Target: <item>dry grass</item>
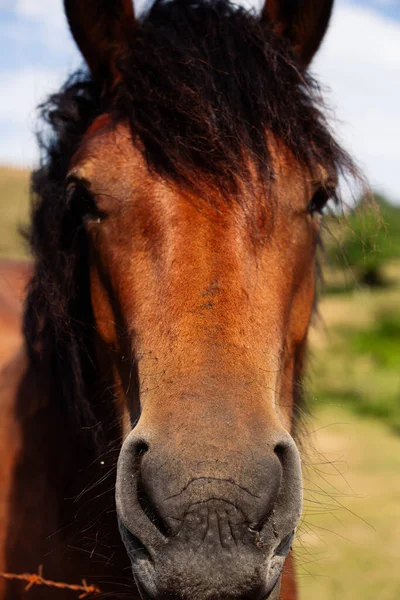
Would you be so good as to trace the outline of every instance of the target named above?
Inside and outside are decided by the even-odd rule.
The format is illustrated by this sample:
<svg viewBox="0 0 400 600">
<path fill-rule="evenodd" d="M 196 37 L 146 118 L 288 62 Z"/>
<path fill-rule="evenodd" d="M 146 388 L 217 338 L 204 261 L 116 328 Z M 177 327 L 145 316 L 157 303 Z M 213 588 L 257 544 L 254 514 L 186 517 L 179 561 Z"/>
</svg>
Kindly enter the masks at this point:
<svg viewBox="0 0 400 600">
<path fill-rule="evenodd" d="M 369 327 L 374 322 L 377 310 L 390 313 L 399 311 L 400 301 L 400 260 L 394 260 L 385 264 L 384 277 L 392 284 L 388 287 L 372 290 L 367 288 L 357 287 L 353 290 L 340 294 L 327 294 L 320 299 L 318 305 L 318 313 L 314 320 L 314 326 L 309 334 L 312 347 L 318 347 L 325 346 L 330 343 L 333 328 L 337 326 L 348 327 L 352 329 Z M 353 279 L 352 271 L 348 269 L 341 273 L 331 271 L 328 276 L 329 282 L 332 278 L 344 281 Z"/>
<path fill-rule="evenodd" d="M 28 220 L 29 212 L 29 171 L 5 167 L 0 167 L 0 213 L 1 217 L 0 224 L 0 256 L 11 258 L 23 258 L 27 256 L 27 250 L 23 239 L 19 232 L 19 228 L 25 226 Z"/>
<path fill-rule="evenodd" d="M 309 441 L 315 449 L 309 455 L 305 469 L 305 511 L 297 545 L 301 600 L 395 600 L 400 599 L 400 571 L 398 567 L 400 552 L 400 438 L 383 425 L 373 421 L 362 419 L 341 408 L 318 409 L 313 422 L 315 433 L 311 435 Z"/>
</svg>

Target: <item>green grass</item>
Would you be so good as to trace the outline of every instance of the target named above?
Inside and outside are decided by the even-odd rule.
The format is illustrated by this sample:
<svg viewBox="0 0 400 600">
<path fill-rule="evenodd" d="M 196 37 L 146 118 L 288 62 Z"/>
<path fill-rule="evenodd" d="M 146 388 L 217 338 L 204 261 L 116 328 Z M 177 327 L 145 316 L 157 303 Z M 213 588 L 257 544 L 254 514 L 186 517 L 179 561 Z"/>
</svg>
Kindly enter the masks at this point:
<svg viewBox="0 0 400 600">
<path fill-rule="evenodd" d="M 374 325 L 367 329 L 359 331 L 350 335 L 350 341 L 353 351 L 361 356 L 369 356 L 377 368 L 381 367 L 389 369 L 396 369 L 400 371 L 400 308 L 398 314 L 377 313 Z"/>
<path fill-rule="evenodd" d="M 400 207 L 393 204 L 379 194 L 375 194 L 374 199 L 368 197 L 360 200 L 354 210 L 341 217 L 335 222 L 332 217 L 327 216 L 323 233 L 323 237 L 327 261 L 333 267 L 352 268 L 356 281 L 366 283 L 371 286 L 376 286 L 388 283 L 383 274 L 384 267 L 388 260 L 400 259 Z"/>
<path fill-rule="evenodd" d="M 27 257 L 28 253 L 25 242 L 19 232 L 19 228 L 26 226 L 29 216 L 29 171 L 4 167 L 0 167 L 0 213 L 1 217 L 0 224 L 0 256 L 10 258 L 23 258 Z"/>
</svg>

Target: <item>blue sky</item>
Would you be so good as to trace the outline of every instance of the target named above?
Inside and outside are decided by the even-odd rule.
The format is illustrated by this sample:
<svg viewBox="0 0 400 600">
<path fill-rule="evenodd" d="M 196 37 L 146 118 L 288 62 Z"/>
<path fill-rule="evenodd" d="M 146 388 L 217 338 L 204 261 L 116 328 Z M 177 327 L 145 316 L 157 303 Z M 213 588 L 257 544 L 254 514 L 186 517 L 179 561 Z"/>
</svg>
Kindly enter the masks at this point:
<svg viewBox="0 0 400 600">
<path fill-rule="evenodd" d="M 382 14 L 391 19 L 395 19 L 400 20 L 400 4 L 399 0 L 352 0 L 352 4 L 358 5 L 362 7 L 366 7 L 374 9 L 378 11 Z"/>
<path fill-rule="evenodd" d="M 344 144 L 360 163 L 373 185 L 400 203 L 400 180 L 398 176 L 400 169 L 400 0 L 336 0 L 333 20 L 327 37 L 317 58 L 313 64 L 313 70 L 325 87 L 331 90 L 327 94 L 337 116 L 334 126 Z M 0 163 L 31 167 L 37 163 L 38 157 L 33 131 L 35 127 L 35 106 L 58 88 L 69 74 L 82 63 L 71 39 L 62 10 L 62 0 L 0 0 L 0 69 L 1 79 L 0 110 Z M 263 0 L 236 0 L 257 8 Z M 136 12 L 140 11 L 146 0 L 135 0 Z"/>
</svg>

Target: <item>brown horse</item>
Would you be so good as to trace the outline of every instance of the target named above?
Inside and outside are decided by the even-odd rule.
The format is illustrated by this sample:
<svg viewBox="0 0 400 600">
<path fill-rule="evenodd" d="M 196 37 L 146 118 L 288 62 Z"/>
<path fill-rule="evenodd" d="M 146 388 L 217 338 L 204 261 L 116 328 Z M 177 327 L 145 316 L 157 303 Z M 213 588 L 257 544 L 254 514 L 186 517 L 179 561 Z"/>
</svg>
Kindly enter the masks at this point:
<svg viewBox="0 0 400 600">
<path fill-rule="evenodd" d="M 302 508 L 302 485 L 299 453 L 293 438 L 301 405 L 301 385 L 308 327 L 314 304 L 316 253 L 322 208 L 335 193 L 339 173 L 354 170 L 351 161 L 333 139 L 321 112 L 318 90 L 307 69 L 326 31 L 333 0 L 267 0 L 261 19 L 222 0 L 160 0 L 139 23 L 134 17 L 131 0 L 64 0 L 70 29 L 89 67 L 89 75 L 77 75 L 42 109 L 50 129 L 41 139 L 45 159 L 33 178 L 34 205 L 30 241 L 35 260 L 25 308 L 23 347 L 1 372 L 1 413 L 0 572 L 35 572 L 42 563 L 45 577 L 74 584 L 84 578 L 100 587 L 105 597 L 196 600 L 295 599 L 296 588 L 289 551 Z M 25 585 L 19 581 L 1 581 L 0 599 L 22 599 Z M 31 599 L 71 598 L 72 591 L 34 587 L 29 592 Z"/>
</svg>

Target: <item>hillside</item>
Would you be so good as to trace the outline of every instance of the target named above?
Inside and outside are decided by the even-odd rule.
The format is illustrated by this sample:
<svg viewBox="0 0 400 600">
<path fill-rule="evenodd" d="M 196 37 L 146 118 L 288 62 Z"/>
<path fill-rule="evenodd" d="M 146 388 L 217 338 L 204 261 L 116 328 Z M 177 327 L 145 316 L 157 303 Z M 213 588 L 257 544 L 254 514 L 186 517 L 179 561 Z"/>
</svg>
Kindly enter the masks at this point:
<svg viewBox="0 0 400 600">
<path fill-rule="evenodd" d="M 14 168 L 4 167 L 0 167 L 0 257 L 17 258 L 24 258 L 28 256 L 27 248 L 22 236 L 19 232 L 19 228 L 25 226 L 28 221 L 29 215 L 29 171 Z"/>
</svg>

